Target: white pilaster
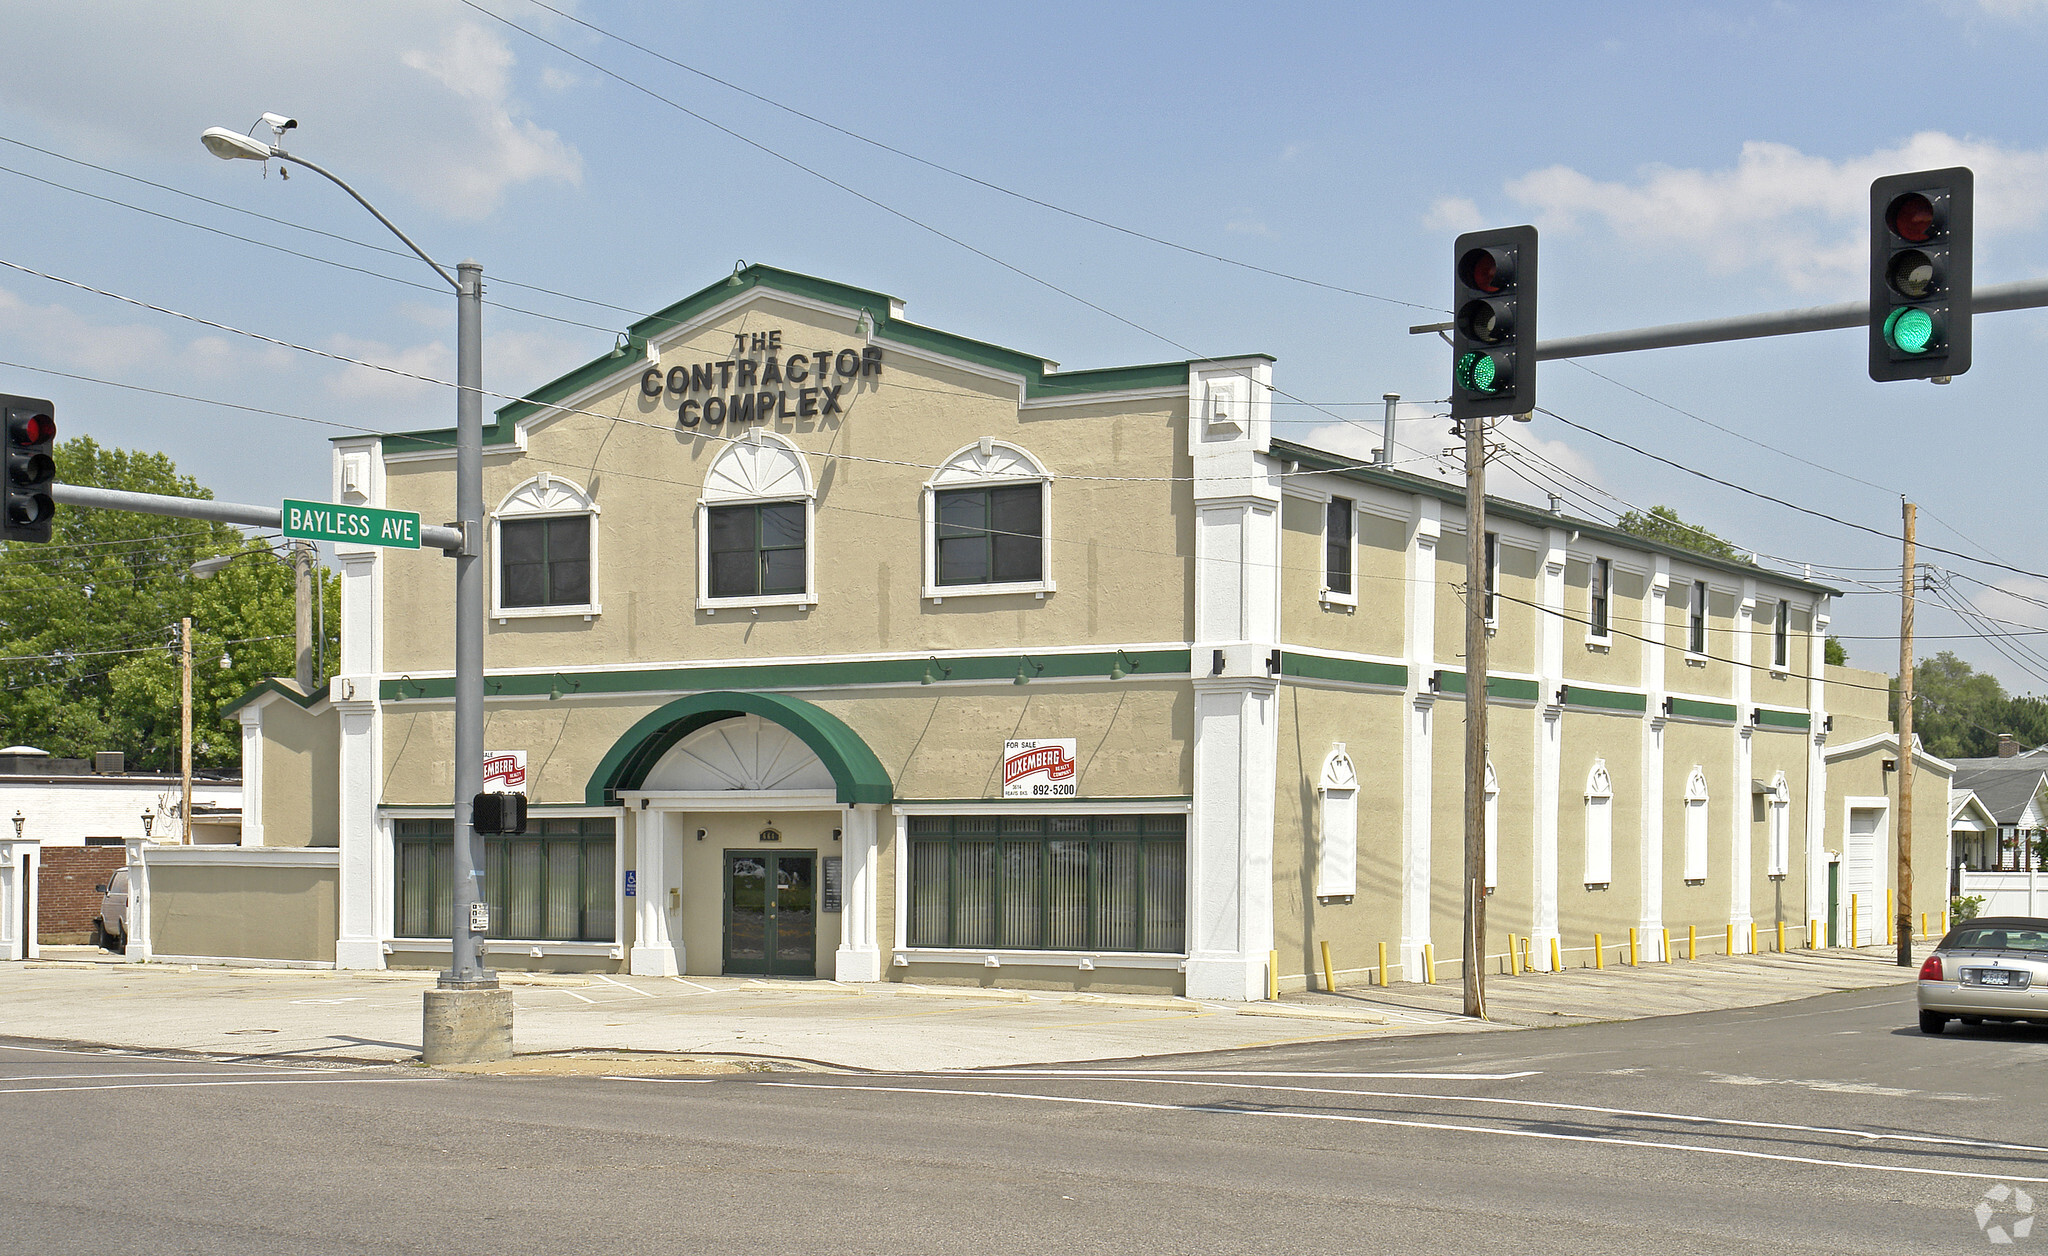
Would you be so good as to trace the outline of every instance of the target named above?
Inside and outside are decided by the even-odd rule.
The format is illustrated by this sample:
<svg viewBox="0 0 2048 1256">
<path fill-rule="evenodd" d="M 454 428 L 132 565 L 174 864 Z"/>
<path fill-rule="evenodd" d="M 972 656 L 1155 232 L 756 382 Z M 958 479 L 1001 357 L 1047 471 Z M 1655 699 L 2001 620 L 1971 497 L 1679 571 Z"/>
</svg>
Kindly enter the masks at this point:
<svg viewBox="0 0 2048 1256">
<path fill-rule="evenodd" d="M 386 965 L 382 942 L 392 931 L 390 842 L 386 828 L 377 813 L 381 730 L 373 683 L 338 679 L 332 684 L 333 706 L 340 724 L 337 794 L 338 808 L 338 928 L 335 963 L 338 969 L 383 969 Z M 355 695 L 342 701 L 343 693 Z"/>
<path fill-rule="evenodd" d="M 1662 947 L 1664 871 L 1664 712 L 1669 625 L 1666 621 L 1671 562 L 1666 555 L 1652 555 L 1653 565 L 1644 604 L 1641 684 L 1646 694 L 1646 714 L 1642 725 L 1640 809 L 1642 818 L 1639 866 L 1641 871 L 1639 928 L 1653 959 L 1669 960 Z"/>
<path fill-rule="evenodd" d="M 242 804 L 241 846 L 264 846 L 264 815 L 262 709 L 268 703 L 256 702 L 243 707 L 237 714 L 241 738 Z"/>
<path fill-rule="evenodd" d="M 1826 860 L 1825 835 L 1827 780 L 1825 748 L 1828 739 L 1825 674 L 1825 638 L 1830 619 L 1830 598 L 1816 598 L 1809 644 L 1807 703 L 1810 716 L 1803 844 L 1806 875 L 1805 920 L 1826 918 Z M 1947 871 L 1944 867 L 1944 898 Z"/>
<path fill-rule="evenodd" d="M 1756 583 L 1753 577 L 1742 579 L 1733 634 L 1733 688 L 1738 722 L 1733 734 L 1733 769 L 1729 795 L 1734 804 L 1730 809 L 1730 888 L 1730 923 L 1734 926 L 1737 952 L 1747 950 L 1751 919 L 1752 845 L 1752 822 L 1753 678 L 1749 665 L 1754 653 L 1753 635 L 1756 606 Z"/>
<path fill-rule="evenodd" d="M 1409 672 L 1403 750 L 1404 789 L 1401 816 L 1402 860 L 1400 961 L 1404 980 L 1415 980 L 1420 973 L 1424 946 L 1432 941 L 1431 907 L 1433 771 L 1433 709 L 1437 699 L 1429 682 L 1435 670 L 1434 652 L 1437 585 L 1437 548 L 1441 534 L 1441 506 L 1437 499 L 1416 494 L 1406 564 L 1404 653 Z"/>
<path fill-rule="evenodd" d="M 870 982 L 882 980 L 882 964 L 876 936 L 877 832 L 879 808 L 866 804 L 845 806 L 842 815 L 842 936 L 836 959 L 835 979 L 845 982 Z"/>
<path fill-rule="evenodd" d="M 153 957 L 152 938 L 153 909 L 147 853 L 153 843 L 144 838 L 128 838 L 125 842 L 127 849 L 127 869 L 129 873 L 129 898 L 126 945 L 123 958 L 130 963 L 148 962 Z"/>
<path fill-rule="evenodd" d="M 1542 608 L 1535 616 L 1537 697 L 1534 713 L 1534 812 L 1531 941 L 1538 963 L 1548 968 L 1552 940 L 1559 938 L 1559 828 L 1562 710 L 1555 698 L 1564 681 L 1564 653 L 1567 624 L 1564 614 L 1567 535 L 1562 528 L 1547 528 L 1537 597 Z"/>
<path fill-rule="evenodd" d="M 39 912 L 37 867 L 41 839 L 0 837 L 0 960 L 26 960 L 39 958 L 38 932 Z"/>
<path fill-rule="evenodd" d="M 667 901 L 668 872 L 666 867 L 669 830 L 674 827 L 670 813 L 652 810 L 628 811 L 634 822 L 636 890 L 635 933 L 629 959 L 629 972 L 637 975 L 672 976 L 680 973 L 677 950 L 671 939 Z"/>
</svg>

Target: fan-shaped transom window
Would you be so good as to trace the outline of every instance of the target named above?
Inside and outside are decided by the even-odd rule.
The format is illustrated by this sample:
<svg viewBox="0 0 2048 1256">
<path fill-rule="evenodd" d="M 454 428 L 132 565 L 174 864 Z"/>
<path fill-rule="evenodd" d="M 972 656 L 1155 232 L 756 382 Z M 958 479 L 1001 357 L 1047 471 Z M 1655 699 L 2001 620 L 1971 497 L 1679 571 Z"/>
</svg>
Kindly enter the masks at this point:
<svg viewBox="0 0 2048 1256">
<path fill-rule="evenodd" d="M 699 605 L 714 612 L 720 606 L 808 605 L 814 602 L 814 490 L 808 466 L 801 452 L 780 436 L 755 427 L 716 457 L 706 475 L 699 521 Z"/>
<path fill-rule="evenodd" d="M 493 615 L 502 618 L 557 614 L 595 615 L 599 609 L 597 589 L 597 506 L 589 495 L 571 481 L 543 472 L 515 488 L 500 504 L 491 521 L 494 554 Z"/>
<path fill-rule="evenodd" d="M 1046 541 L 1050 528 L 1050 473 L 1022 448 L 987 438 L 950 456 L 925 486 L 925 595 L 936 599 L 967 594 L 1052 591 Z"/>
</svg>

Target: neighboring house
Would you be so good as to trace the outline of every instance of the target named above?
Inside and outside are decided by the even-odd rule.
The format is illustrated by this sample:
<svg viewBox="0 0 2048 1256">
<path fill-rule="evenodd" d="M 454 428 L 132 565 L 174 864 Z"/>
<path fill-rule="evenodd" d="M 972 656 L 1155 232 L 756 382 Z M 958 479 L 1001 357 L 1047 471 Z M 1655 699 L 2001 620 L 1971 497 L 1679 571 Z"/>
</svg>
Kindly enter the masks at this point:
<svg viewBox="0 0 2048 1256">
<path fill-rule="evenodd" d="M 1295 442 L 1265 355 L 1064 372 L 1040 358 L 908 322 L 893 297 L 754 265 L 633 326 L 629 344 L 503 408 L 485 436 L 487 747 L 532 797 L 529 834 L 482 842 L 489 962 L 501 967 L 1015 984 L 1245 999 L 1310 980 L 1323 942 L 1352 981 L 1385 951 L 1395 980 L 1456 979 L 1461 907 L 1465 522 L 1460 488 Z M 1485 874 L 1491 956 L 1523 938 L 1536 965 L 1590 963 L 1594 934 L 1658 954 L 1664 930 L 1739 949 L 1827 915 L 1830 851 L 1854 859 L 1866 894 L 1890 888 L 1882 676 L 1821 665 L 1834 589 L 1513 503 L 1491 501 L 1478 586 L 1493 636 Z M 161 890 L 181 933 L 144 935 L 145 952 L 255 956 L 356 968 L 445 966 L 449 952 L 453 613 L 446 567 L 436 555 L 342 545 L 341 671 L 315 696 L 268 683 L 239 704 L 255 849 L 238 852 L 238 929 L 265 892 L 283 914 L 332 922 L 318 946 L 212 927 L 196 855 Z M 338 439 L 334 500 L 445 517 L 455 472 L 449 431 Z M 1946 866 L 1946 774 L 1929 759 L 1914 825 L 1919 867 Z M 1858 727 L 1831 732 L 1837 692 Z"/>
<path fill-rule="evenodd" d="M 1996 821 L 1990 834 L 1962 851 L 1967 871 L 2027 871 L 2040 867 L 2040 841 L 2048 832 L 2048 758 L 2020 755 L 2008 757 L 1952 760 L 1956 771 L 1955 788 L 1971 792 Z"/>
<path fill-rule="evenodd" d="M 1988 868 L 1996 861 L 2000 833 L 1996 817 L 1972 789 L 1957 786 L 1952 791 L 1950 801 L 1951 865 L 1955 870 Z"/>
</svg>

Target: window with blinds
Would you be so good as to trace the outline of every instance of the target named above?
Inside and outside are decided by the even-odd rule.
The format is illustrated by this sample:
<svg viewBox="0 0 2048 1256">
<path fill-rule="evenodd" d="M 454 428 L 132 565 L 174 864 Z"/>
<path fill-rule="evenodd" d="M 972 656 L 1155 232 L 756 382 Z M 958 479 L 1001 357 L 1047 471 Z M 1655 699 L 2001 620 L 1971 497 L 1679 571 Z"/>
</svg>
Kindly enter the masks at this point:
<svg viewBox="0 0 2048 1256">
<path fill-rule="evenodd" d="M 485 900 L 491 905 L 489 939 L 616 942 L 616 850 L 613 819 L 603 817 L 534 820 L 528 834 L 515 837 L 485 837 Z M 451 934 L 452 821 L 447 819 L 401 819 L 395 822 L 395 935 L 406 938 L 446 938 Z"/>
<path fill-rule="evenodd" d="M 907 942 L 910 946 L 1014 950 L 1128 951 L 1182 953 L 1185 948 L 1186 817 L 1181 815 L 1115 816 L 910 816 Z"/>
</svg>

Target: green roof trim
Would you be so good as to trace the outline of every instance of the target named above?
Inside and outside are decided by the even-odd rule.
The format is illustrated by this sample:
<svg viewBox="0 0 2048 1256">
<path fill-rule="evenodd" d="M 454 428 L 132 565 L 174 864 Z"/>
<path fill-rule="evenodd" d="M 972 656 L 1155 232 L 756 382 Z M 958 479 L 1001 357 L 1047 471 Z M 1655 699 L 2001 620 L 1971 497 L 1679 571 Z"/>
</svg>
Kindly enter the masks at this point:
<svg viewBox="0 0 2048 1256">
<path fill-rule="evenodd" d="M 1487 514 L 1543 528 L 1565 526 L 1589 536 L 1616 545 L 1680 559 L 1687 563 L 1741 577 L 1757 578 L 1774 585 L 1831 597 L 1840 595 L 1840 590 L 1810 580 L 1644 538 L 1598 522 L 1553 514 L 1535 507 L 1488 496 L 1486 503 Z M 1462 487 L 1391 469 L 1379 467 L 1275 437 L 1269 450 L 1274 457 L 1300 463 L 1304 468 L 1330 473 L 1359 482 L 1433 497 L 1462 506 L 1466 499 Z"/>
<path fill-rule="evenodd" d="M 893 799 L 893 786 L 882 764 L 862 738 L 836 716 L 816 705 L 783 695 L 740 692 L 707 692 L 676 700 L 645 716 L 616 741 L 595 769 L 586 786 L 585 805 L 615 806 L 619 790 L 638 789 L 665 753 L 691 733 L 712 723 L 749 714 L 759 715 L 794 733 L 819 757 L 834 778 L 837 801 L 843 804 L 887 804 Z"/>
<path fill-rule="evenodd" d="M 643 670 L 562 671 L 485 676 L 485 698 L 579 696 L 721 689 L 815 689 L 855 686 L 921 684 L 932 667 L 935 683 L 1012 682 L 1022 669 L 1028 680 L 1098 678 L 1108 685 L 1112 668 L 1120 658 L 1127 673 L 1137 679 L 1188 675 L 1191 652 L 1178 650 L 1084 652 L 1064 654 L 1018 653 L 967 657 L 918 658 L 840 662 L 746 665 L 716 664 Z M 453 698 L 454 678 L 442 676 L 418 680 L 407 677 L 383 680 L 379 687 L 382 702 Z"/>
<path fill-rule="evenodd" d="M 860 311 L 868 313 L 875 338 L 907 344 L 924 351 L 1022 376 L 1027 400 L 1079 398 L 1094 394 L 1186 386 L 1189 366 L 1207 359 L 1060 372 L 1045 358 L 894 318 L 891 311 L 902 303 L 884 293 L 758 264 L 750 265 L 629 326 L 627 347 L 621 357 L 608 352 L 500 407 L 482 435 L 485 448 L 512 444 L 517 423 L 600 384 L 645 370 L 645 345 L 751 290 L 788 294 L 849 310 L 849 336 Z M 382 439 L 386 455 L 453 450 L 454 428 L 386 434 Z M 1273 360 L 1269 354 L 1248 354 L 1240 356 Z"/>
<path fill-rule="evenodd" d="M 1756 709 L 1756 724 L 1761 727 L 1771 727 L 1806 731 L 1810 729 L 1811 723 L 1810 714 L 1806 712 L 1780 711 L 1761 707 Z"/>
<path fill-rule="evenodd" d="M 1673 717 L 1733 723 L 1738 719 L 1738 709 L 1733 705 L 1683 698 L 1674 696 L 1666 699 L 1668 714 Z"/>
<path fill-rule="evenodd" d="M 276 694 L 290 700 L 302 708 L 310 709 L 328 696 L 324 687 L 310 695 L 300 692 L 295 685 L 273 677 L 262 680 L 232 702 L 220 708 L 219 717 L 224 719 L 234 716 L 238 711 L 266 694 Z"/>
<path fill-rule="evenodd" d="M 1281 674 L 1288 677 L 1404 689 L 1408 682 L 1408 668 L 1404 665 L 1283 651 Z"/>
<path fill-rule="evenodd" d="M 1489 674 L 1487 688 L 1489 700 L 1527 701 L 1534 702 L 1538 700 L 1540 693 L 1537 681 Z M 1467 676 L 1462 670 L 1440 669 L 1435 673 L 1437 693 L 1464 695 L 1467 689 Z"/>
<path fill-rule="evenodd" d="M 1564 705 L 1641 713 L 1647 709 L 1647 697 L 1644 693 L 1609 690 L 1568 683 L 1564 687 Z"/>
</svg>

